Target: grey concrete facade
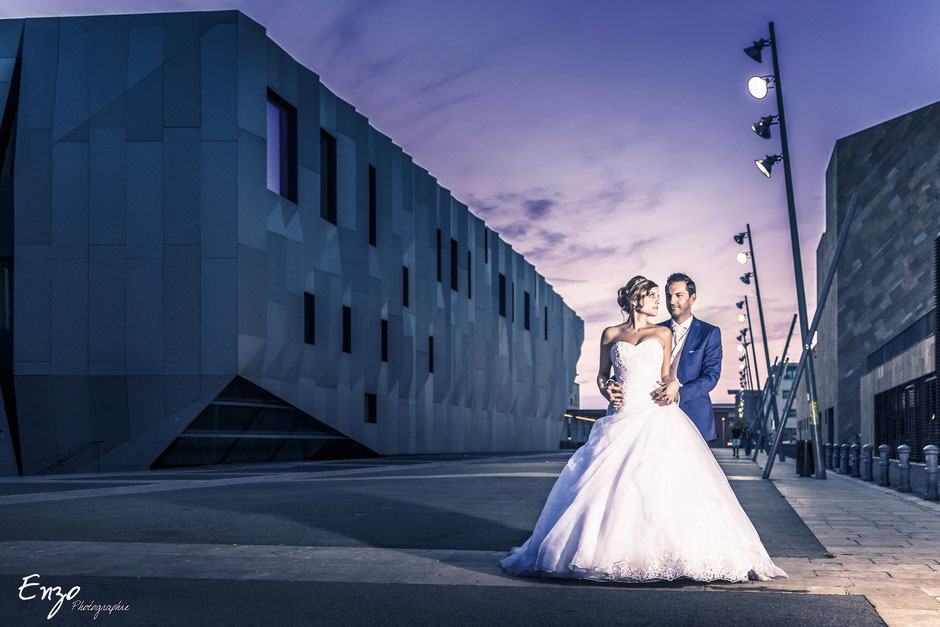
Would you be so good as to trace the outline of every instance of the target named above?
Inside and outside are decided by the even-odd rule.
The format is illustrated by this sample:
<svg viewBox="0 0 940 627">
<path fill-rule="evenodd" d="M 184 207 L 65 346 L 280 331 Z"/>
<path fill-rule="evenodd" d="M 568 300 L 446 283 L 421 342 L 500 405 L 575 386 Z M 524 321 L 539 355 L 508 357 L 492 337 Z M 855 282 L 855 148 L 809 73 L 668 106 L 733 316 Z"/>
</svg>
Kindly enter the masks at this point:
<svg viewBox="0 0 940 627">
<path fill-rule="evenodd" d="M 823 438 L 837 443 L 856 441 L 872 442 L 875 415 L 874 394 L 936 371 L 933 349 L 935 330 L 902 352 L 871 368 L 868 357 L 883 348 L 936 308 L 935 243 L 940 227 L 940 103 L 935 103 L 836 141 L 826 174 L 826 228 L 817 248 L 817 283 L 821 289 L 851 196 L 859 189 L 859 204 L 818 329 L 816 349 L 817 386 Z"/>
<path fill-rule="evenodd" d="M 4 210 L 12 225 L 11 250 L 0 255 L 14 259 L 12 353 L 0 356 L 12 374 L 3 389 L 5 408 L 0 454 L 8 473 L 15 454 L 21 473 L 30 475 L 88 442 L 99 440 L 99 452 L 65 467 L 72 470 L 147 468 L 237 376 L 379 454 L 557 449 L 582 342 L 583 322 L 532 266 L 396 145 L 267 37 L 264 27 L 237 11 L 214 12 L 0 20 L 0 97 L 16 112 L 11 201 Z M 296 202 L 266 188 L 268 90 L 296 109 Z M 335 138 L 335 224 L 321 216 L 321 130 Z M 498 314 L 500 274 L 515 291 L 514 316 Z M 305 294 L 314 295 L 313 343 L 305 342 Z M 350 352 L 344 352 L 343 306 L 351 310 Z M 456 242 L 457 289 L 452 289 L 451 241 Z M 388 361 L 381 360 L 382 320 L 387 322 Z M 18 102 L 6 98 L 15 69 L 18 74 Z M 376 246 L 369 243 L 370 205 L 375 207 Z M 375 422 L 368 422 L 366 395 L 375 395 Z M 370 166 L 374 167 L 374 204 L 370 202 Z M 438 229 L 443 243 L 438 276 Z"/>
</svg>

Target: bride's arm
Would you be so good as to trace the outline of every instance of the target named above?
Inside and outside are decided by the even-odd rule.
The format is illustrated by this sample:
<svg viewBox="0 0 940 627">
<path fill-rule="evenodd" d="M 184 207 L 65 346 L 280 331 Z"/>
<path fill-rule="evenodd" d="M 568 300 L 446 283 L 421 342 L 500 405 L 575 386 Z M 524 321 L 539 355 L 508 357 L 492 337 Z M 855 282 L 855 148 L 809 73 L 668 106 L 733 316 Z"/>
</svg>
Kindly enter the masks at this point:
<svg viewBox="0 0 940 627">
<path fill-rule="evenodd" d="M 609 347 L 612 336 L 611 328 L 606 328 L 602 333 L 600 344 L 600 361 L 596 381 L 599 390 L 603 397 L 609 401 L 611 401 L 605 384 L 610 374 L 612 364 L 611 360 Z"/>
<path fill-rule="evenodd" d="M 661 333 L 661 337 L 663 341 L 664 353 L 661 374 L 661 384 L 668 384 L 671 380 L 670 374 L 671 368 L 672 338 L 672 334 L 671 330 L 665 327 L 660 327 L 664 330 Z"/>
</svg>

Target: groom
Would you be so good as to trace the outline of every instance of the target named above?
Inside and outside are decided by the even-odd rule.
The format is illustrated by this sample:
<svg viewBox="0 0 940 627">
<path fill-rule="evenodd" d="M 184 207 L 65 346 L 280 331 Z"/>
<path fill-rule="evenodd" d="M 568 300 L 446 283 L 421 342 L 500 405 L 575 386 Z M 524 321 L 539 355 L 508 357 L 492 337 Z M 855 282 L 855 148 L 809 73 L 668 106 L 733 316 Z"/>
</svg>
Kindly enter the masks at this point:
<svg viewBox="0 0 940 627">
<path fill-rule="evenodd" d="M 654 400 L 661 406 L 676 402 L 697 426 L 706 443 L 717 438 L 714 415 L 709 393 L 716 386 L 720 376 L 722 353 L 720 333 L 718 328 L 691 315 L 691 308 L 696 299 L 695 283 L 688 275 L 673 272 L 668 278 L 666 284 L 666 297 L 671 319 L 659 324 L 671 328 L 673 336 L 672 359 L 670 373 L 672 381 L 656 389 L 653 393 Z M 611 381 L 608 388 L 613 400 L 619 400 L 622 390 L 617 382 Z"/>
<path fill-rule="evenodd" d="M 654 400 L 661 405 L 677 402 L 698 428 L 706 442 L 717 438 L 714 415 L 709 393 L 716 386 L 720 376 L 722 357 L 720 331 L 717 327 L 700 320 L 692 315 L 691 308 L 696 299 L 695 283 L 688 275 L 673 272 L 668 278 L 666 284 L 666 301 L 672 319 L 659 324 L 670 327 L 673 334 L 672 360 L 670 373 L 672 381 L 654 391 Z"/>
</svg>

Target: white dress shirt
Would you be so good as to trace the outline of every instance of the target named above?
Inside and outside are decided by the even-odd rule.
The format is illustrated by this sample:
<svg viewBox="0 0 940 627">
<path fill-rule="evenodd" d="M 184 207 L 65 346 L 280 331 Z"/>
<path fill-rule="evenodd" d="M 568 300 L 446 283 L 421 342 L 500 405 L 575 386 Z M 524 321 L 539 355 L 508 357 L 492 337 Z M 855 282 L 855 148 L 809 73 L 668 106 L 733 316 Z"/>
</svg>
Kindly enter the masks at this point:
<svg viewBox="0 0 940 627">
<path fill-rule="evenodd" d="M 681 356 L 681 352 L 694 317 L 690 314 L 688 318 L 682 323 L 677 323 L 672 319 L 670 326 L 673 336 L 672 359 L 670 371 L 670 376 L 678 382 L 681 390 L 682 383 L 678 381 L 677 374 L 678 366 Z"/>
</svg>

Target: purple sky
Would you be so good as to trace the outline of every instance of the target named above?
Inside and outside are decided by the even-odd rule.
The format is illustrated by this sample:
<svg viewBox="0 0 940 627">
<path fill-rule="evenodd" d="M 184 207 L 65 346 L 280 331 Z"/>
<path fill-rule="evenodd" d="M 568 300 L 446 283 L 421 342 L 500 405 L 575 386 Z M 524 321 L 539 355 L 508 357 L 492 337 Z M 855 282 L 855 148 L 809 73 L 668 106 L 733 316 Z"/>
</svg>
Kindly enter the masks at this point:
<svg viewBox="0 0 940 627">
<path fill-rule="evenodd" d="M 767 22 L 773 20 L 777 29 L 810 312 L 815 308 L 815 249 L 824 224 L 824 173 L 835 140 L 940 99 L 940 55 L 936 55 L 940 2 L 922 0 L 651 2 L 472 1 L 414 0 L 355 2 L 297 0 L 107 1 L 8 0 L 0 4 L 0 16 L 59 15 L 238 8 L 267 28 L 268 35 L 391 138 L 535 265 L 585 322 L 585 340 L 578 369 L 583 408 L 607 407 L 594 386 L 601 329 L 621 321 L 615 290 L 640 272 L 661 283 L 671 271 L 683 271 L 695 278 L 700 296 L 692 312 L 722 329 L 726 358 L 713 401 L 729 400 L 726 390 L 737 386 L 736 301 L 753 290 L 742 285 L 732 235 L 752 224 L 772 358 L 780 352 L 796 305 L 782 168 L 769 181 L 755 170 L 753 159 L 779 152 L 779 139 L 761 140 L 749 128 L 761 116 L 777 112 L 772 96 L 755 102 L 744 89 L 748 76 L 771 73 L 769 50 L 762 67 L 747 58 L 741 48 L 767 34 Z"/>
</svg>

